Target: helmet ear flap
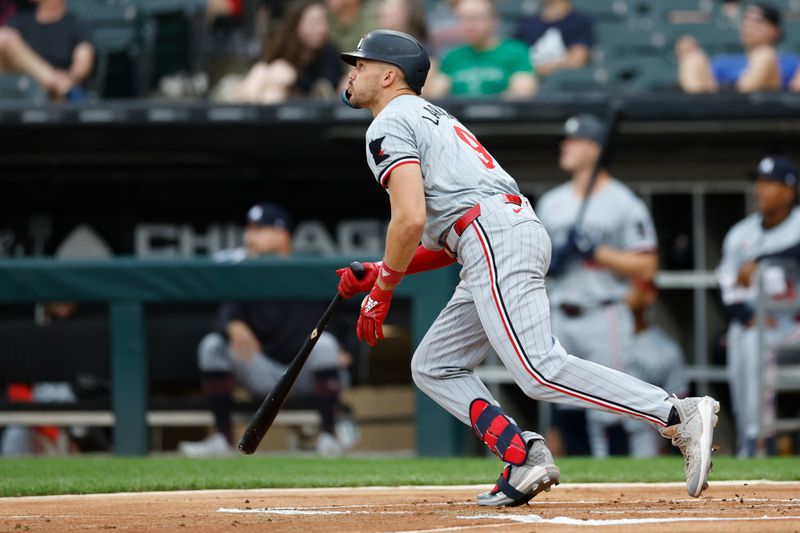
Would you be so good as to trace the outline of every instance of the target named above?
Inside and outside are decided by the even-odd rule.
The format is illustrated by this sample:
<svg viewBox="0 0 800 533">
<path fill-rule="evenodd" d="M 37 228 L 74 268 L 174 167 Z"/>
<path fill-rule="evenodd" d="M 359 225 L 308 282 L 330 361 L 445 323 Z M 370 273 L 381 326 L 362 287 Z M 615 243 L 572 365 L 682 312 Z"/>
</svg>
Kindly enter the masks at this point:
<svg viewBox="0 0 800 533">
<path fill-rule="evenodd" d="M 360 106 L 354 105 L 356 104 L 351 103 L 350 99 L 351 95 L 350 91 L 348 89 L 344 89 L 341 94 L 341 99 L 344 104 L 354 109 L 360 109 Z"/>
</svg>

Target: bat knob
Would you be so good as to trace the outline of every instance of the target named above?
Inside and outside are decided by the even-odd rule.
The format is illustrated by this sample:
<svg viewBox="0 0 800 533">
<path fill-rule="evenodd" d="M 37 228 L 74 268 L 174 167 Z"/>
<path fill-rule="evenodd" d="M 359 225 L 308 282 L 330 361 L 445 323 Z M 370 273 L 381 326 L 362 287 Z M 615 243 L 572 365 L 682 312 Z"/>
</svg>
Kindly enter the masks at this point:
<svg viewBox="0 0 800 533">
<path fill-rule="evenodd" d="M 349 267 L 358 281 L 359 280 L 363 279 L 366 274 L 365 268 L 362 263 L 355 261 L 349 265 Z"/>
</svg>

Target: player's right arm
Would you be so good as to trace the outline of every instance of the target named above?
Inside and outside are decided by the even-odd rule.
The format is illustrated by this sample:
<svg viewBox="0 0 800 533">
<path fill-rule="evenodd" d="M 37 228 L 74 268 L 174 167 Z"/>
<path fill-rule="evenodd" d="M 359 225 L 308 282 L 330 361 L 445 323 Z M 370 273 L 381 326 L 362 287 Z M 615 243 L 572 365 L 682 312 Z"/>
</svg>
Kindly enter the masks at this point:
<svg viewBox="0 0 800 533">
<path fill-rule="evenodd" d="M 392 173 L 388 187 L 390 198 L 391 216 L 387 232 L 386 245 L 383 262 L 394 270 L 405 272 L 415 254 L 425 226 L 426 218 L 426 209 L 421 168 L 419 164 L 408 164 L 396 168 Z M 378 277 L 378 284 L 384 289 L 389 289 L 393 287 Z"/>
<path fill-rule="evenodd" d="M 596 247 L 592 259 L 618 275 L 635 279 L 650 280 L 654 278 L 658 268 L 658 260 L 656 251 L 657 243 L 655 229 L 650 215 L 643 203 L 637 199 L 629 208 L 625 221 L 621 229 L 620 241 L 621 249 L 602 244 Z"/>
</svg>

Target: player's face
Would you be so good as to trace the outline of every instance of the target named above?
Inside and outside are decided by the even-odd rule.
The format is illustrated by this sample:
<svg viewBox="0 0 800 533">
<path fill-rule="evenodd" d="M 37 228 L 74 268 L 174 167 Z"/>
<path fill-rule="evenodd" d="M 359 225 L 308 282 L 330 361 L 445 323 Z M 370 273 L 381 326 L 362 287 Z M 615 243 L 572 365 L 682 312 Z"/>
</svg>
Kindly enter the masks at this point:
<svg viewBox="0 0 800 533">
<path fill-rule="evenodd" d="M 360 107 L 368 107 L 371 102 L 375 101 L 379 93 L 381 86 L 380 82 L 386 69 L 386 64 L 379 62 L 359 59 L 354 67 L 348 76 L 348 88 L 351 95 L 350 100 L 351 103 Z"/>
<path fill-rule="evenodd" d="M 599 155 L 599 146 L 595 142 L 588 139 L 580 138 L 566 138 L 561 143 L 561 151 L 559 163 L 562 170 L 572 173 L 579 171 L 592 166 Z"/>
<path fill-rule="evenodd" d="M 249 256 L 258 256 L 278 253 L 282 249 L 287 233 L 285 230 L 280 229 L 270 226 L 263 226 L 255 224 L 249 224 L 245 230 L 244 237 L 244 243 Z"/>
<path fill-rule="evenodd" d="M 794 188 L 776 181 L 761 179 L 757 179 L 754 185 L 754 192 L 756 204 L 758 211 L 762 213 L 768 213 L 776 210 L 785 209 L 793 204 L 795 192 Z"/>
<path fill-rule="evenodd" d="M 328 26 L 325 6 L 318 4 L 312 4 L 305 10 L 300 19 L 298 26 L 298 36 L 302 43 L 309 49 L 316 50 L 322 48 L 328 36 Z"/>
</svg>

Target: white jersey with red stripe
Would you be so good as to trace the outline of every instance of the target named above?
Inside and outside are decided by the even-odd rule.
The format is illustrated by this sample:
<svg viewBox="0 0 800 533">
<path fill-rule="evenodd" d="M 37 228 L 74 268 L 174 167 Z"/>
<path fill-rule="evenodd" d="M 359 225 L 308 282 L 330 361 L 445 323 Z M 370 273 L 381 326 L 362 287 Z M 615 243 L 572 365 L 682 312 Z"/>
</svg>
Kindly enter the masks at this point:
<svg viewBox="0 0 800 533">
<path fill-rule="evenodd" d="M 460 216 L 483 199 L 496 194 L 519 194 L 519 189 L 514 179 L 509 175 L 466 127 L 446 111 L 417 96 L 402 95 L 393 99 L 375 118 L 366 134 L 366 152 L 368 165 L 383 188 L 389 188 L 392 171 L 405 164 L 419 164 L 422 171 L 428 218 L 423 237 L 424 247 L 433 250 L 442 249 L 446 234 Z"/>
<path fill-rule="evenodd" d="M 605 245 L 621 250 L 640 250 L 655 251 L 657 247 L 656 233 L 650 213 L 642 200 L 626 186 L 615 179 L 610 179 L 603 188 L 593 193 L 579 230 L 595 245 Z M 629 279 L 615 274 L 608 269 L 589 261 L 573 261 L 560 277 L 549 280 L 549 296 L 553 306 L 565 303 L 590 307 L 606 302 L 623 300 L 629 290 Z M 550 235 L 555 249 L 563 245 L 571 228 L 574 224 L 583 199 L 576 195 L 572 183 L 568 182 L 545 193 L 536 206 L 536 212 Z"/>
</svg>

